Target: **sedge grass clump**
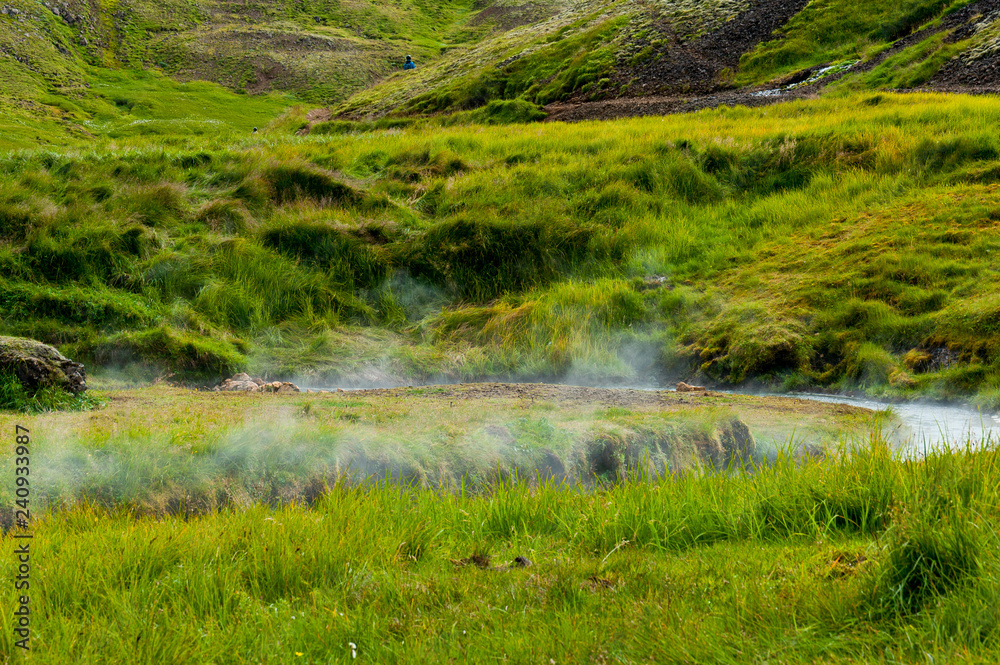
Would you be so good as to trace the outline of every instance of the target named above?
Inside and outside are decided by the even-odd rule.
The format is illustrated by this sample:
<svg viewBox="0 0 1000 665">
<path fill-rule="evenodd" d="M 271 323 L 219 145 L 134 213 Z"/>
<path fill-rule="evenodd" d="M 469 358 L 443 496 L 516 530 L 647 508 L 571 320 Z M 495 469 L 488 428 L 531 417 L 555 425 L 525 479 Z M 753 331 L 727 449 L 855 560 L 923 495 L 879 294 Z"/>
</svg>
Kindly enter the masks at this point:
<svg viewBox="0 0 1000 665">
<path fill-rule="evenodd" d="M 77 326 L 87 326 L 94 330 L 141 328 L 156 320 L 162 310 L 147 299 L 119 288 L 97 285 L 93 286 L 72 284 L 54 288 L 48 285 L 22 281 L 11 282 L 0 278 L 0 305 L 9 321 L 8 325 L 23 325 L 48 321 L 58 323 L 68 329 Z"/>
<path fill-rule="evenodd" d="M 482 107 L 472 111 L 457 113 L 442 120 L 445 125 L 455 122 L 467 122 L 477 124 L 490 125 L 537 122 L 545 118 L 547 114 L 540 106 L 525 99 L 519 98 L 515 99 L 492 100 Z"/>
<path fill-rule="evenodd" d="M 321 204 L 345 206 L 357 204 L 361 199 L 361 195 L 349 186 L 337 181 L 329 173 L 310 165 L 293 164 L 274 164 L 262 173 L 272 192 L 274 202 L 279 205 L 302 199 L 310 199 Z"/>
<path fill-rule="evenodd" d="M 137 290 L 137 274 L 140 262 L 150 257 L 160 249 L 160 241 L 154 232 L 144 227 L 133 224 L 113 225 L 98 224 L 87 218 L 77 224 L 63 223 L 39 229 L 27 243 L 23 259 L 32 267 L 35 278 L 43 278 L 53 282 L 105 282 L 113 287 Z"/>
<path fill-rule="evenodd" d="M 254 224 L 254 219 L 242 201 L 229 199 L 217 199 L 209 202 L 198 209 L 195 214 L 195 219 L 209 226 L 213 231 L 229 235 L 241 235 L 247 232 Z"/>
<path fill-rule="evenodd" d="M 8 242 L 23 240 L 29 234 L 33 221 L 33 211 L 23 204 L 0 203 L 0 240 Z"/>
<path fill-rule="evenodd" d="M 827 534 L 835 532 L 874 534 L 885 528 L 892 519 L 892 511 L 898 496 L 904 489 L 894 471 L 899 459 L 883 438 L 873 435 L 868 439 L 842 444 L 831 455 L 819 454 L 796 455 L 789 445 L 782 448 L 767 469 L 753 476 L 751 482 L 754 487 L 753 529 L 763 536 L 787 537 L 791 535 Z"/>
<path fill-rule="evenodd" d="M 135 220 L 147 226 L 160 228 L 177 224 L 185 220 L 188 214 L 187 193 L 186 188 L 178 183 L 163 183 L 159 184 L 138 186 L 123 196 L 123 206 Z"/>
<path fill-rule="evenodd" d="M 488 300 L 507 293 L 523 291 L 553 281 L 563 271 L 592 259 L 600 260 L 615 252 L 612 247 L 602 247 L 601 229 L 589 225 L 568 223 L 521 222 L 488 219 L 476 220 L 465 215 L 435 225 L 409 243 L 403 260 L 414 277 L 425 277 L 466 297 L 479 301 Z"/>
<path fill-rule="evenodd" d="M 936 598 L 947 595 L 965 584 L 975 584 L 985 565 L 996 565 L 995 525 L 997 502 L 996 483 L 998 479 L 995 451 L 967 451 L 955 453 L 932 452 L 922 462 L 906 467 L 909 495 L 895 507 L 892 525 L 888 531 L 880 569 L 872 578 L 870 592 L 877 609 L 894 614 L 904 614 L 918 611 Z"/>
<path fill-rule="evenodd" d="M 265 247 L 272 248 L 286 255 L 299 259 L 328 272 L 336 282 L 351 290 L 378 287 L 387 279 L 390 267 L 390 255 L 379 245 L 367 242 L 360 237 L 366 234 L 379 234 L 383 242 L 389 242 L 389 238 L 385 236 L 386 227 L 373 228 L 349 229 L 337 224 L 325 223 L 321 221 L 299 221 L 272 226 L 261 233 L 261 240 Z"/>
<path fill-rule="evenodd" d="M 43 413 L 55 411 L 85 411 L 101 406 L 101 400 L 86 392 L 74 395 L 59 387 L 41 387 L 33 391 L 27 390 L 13 371 L 0 372 L 0 411 L 12 411 L 24 413 Z"/>
<path fill-rule="evenodd" d="M 914 160 L 917 166 L 931 173 L 938 173 L 952 170 L 957 166 L 970 162 L 996 160 L 999 154 L 997 148 L 995 138 L 991 133 L 975 135 L 963 136 L 942 140 L 923 139 L 916 147 L 914 151 Z"/>
</svg>

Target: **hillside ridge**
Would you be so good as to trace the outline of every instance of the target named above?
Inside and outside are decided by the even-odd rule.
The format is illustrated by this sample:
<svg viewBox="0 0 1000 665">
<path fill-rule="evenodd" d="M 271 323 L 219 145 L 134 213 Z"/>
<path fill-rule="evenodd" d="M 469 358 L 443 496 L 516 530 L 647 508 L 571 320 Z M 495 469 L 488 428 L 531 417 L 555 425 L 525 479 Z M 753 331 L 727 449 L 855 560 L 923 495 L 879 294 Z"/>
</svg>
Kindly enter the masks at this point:
<svg viewBox="0 0 1000 665">
<path fill-rule="evenodd" d="M 286 106 L 297 101 L 328 108 L 334 117 L 357 119 L 451 113 L 483 107 L 492 101 L 523 100 L 545 110 L 551 119 L 570 120 L 687 111 L 720 104 L 753 106 L 836 91 L 866 89 L 914 89 L 985 93 L 1000 92 L 1000 4 L 995 0 L 876 0 L 857 13 L 846 0 L 649 0 L 633 3 L 616 0 L 546 0 L 530 3 L 499 0 L 365 4 L 359 0 L 293 2 L 289 1 L 147 0 L 8 0 L 0 9 L 0 101 L 19 115 L 48 116 L 63 139 L 78 140 L 94 132 L 86 123 L 107 116 L 97 87 L 106 78 L 143 70 L 181 82 L 209 81 L 240 95 L 287 94 Z M 404 54 L 412 54 L 420 66 L 410 73 L 400 69 Z"/>
</svg>

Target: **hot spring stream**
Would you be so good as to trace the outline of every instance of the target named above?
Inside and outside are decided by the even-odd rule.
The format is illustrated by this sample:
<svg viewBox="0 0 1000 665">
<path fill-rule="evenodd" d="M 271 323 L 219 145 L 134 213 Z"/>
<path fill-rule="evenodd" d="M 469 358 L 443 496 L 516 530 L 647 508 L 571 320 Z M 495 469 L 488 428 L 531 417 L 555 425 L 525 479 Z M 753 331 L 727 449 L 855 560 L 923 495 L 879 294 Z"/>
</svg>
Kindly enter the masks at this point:
<svg viewBox="0 0 1000 665">
<path fill-rule="evenodd" d="M 877 411 L 890 410 L 894 417 L 886 420 L 883 426 L 887 437 L 917 457 L 930 450 L 944 447 L 961 448 L 968 444 L 1000 443 L 1000 414 L 981 412 L 972 407 L 964 405 L 911 402 L 907 403 L 893 403 L 869 398 L 796 392 L 792 393 L 764 393 L 771 396 L 849 405 Z M 647 390 L 670 390 L 665 386 L 655 387 L 645 386 L 627 386 L 632 389 Z M 751 395 L 764 395 L 761 393 L 744 393 L 740 391 L 712 388 L 716 392 Z M 318 392 L 325 392 L 332 388 L 311 388 Z M 352 385 L 345 389 L 354 390 L 361 387 Z"/>
<path fill-rule="evenodd" d="M 1000 443 L 1000 415 L 981 413 L 972 407 L 960 405 L 946 405 L 930 403 L 891 403 L 867 398 L 805 393 L 784 393 L 777 396 L 851 405 L 877 411 L 889 409 L 896 418 L 887 422 L 886 432 L 894 440 L 917 454 L 927 450 L 946 446 L 960 448 L 969 443 Z"/>
</svg>

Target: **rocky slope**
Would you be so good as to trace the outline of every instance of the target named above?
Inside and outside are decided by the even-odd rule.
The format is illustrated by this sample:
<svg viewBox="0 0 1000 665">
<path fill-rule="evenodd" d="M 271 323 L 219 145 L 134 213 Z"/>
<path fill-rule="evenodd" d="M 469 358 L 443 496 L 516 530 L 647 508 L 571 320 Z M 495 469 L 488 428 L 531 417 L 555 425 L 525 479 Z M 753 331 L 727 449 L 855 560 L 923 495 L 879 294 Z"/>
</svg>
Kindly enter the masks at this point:
<svg viewBox="0 0 1000 665">
<path fill-rule="evenodd" d="M 846 0 L 724 0 L 696 3 L 679 0 L 636 3 L 592 3 L 582 12 L 580 2 L 541 23 L 494 37 L 464 52 L 447 54 L 420 76 L 396 76 L 357 95 L 337 109 L 347 117 L 376 117 L 387 114 L 440 112 L 475 107 L 493 99 L 523 98 L 543 106 L 553 120 L 599 119 L 695 110 L 722 104 L 754 106 L 818 94 L 828 89 L 927 89 L 979 93 L 1000 91 L 1000 12 L 996 0 L 913 0 L 903 3 L 871 2 L 860 12 Z"/>
<path fill-rule="evenodd" d="M 877 88 L 928 87 L 945 90 L 988 92 L 1000 90 L 1000 4 L 995 0 L 870 1 L 861 13 L 847 0 L 648 0 L 639 3 L 610 0 L 483 0 L 365 3 L 360 0 L 328 1 L 162 0 L 8 0 L 0 9 L 0 99 L 17 108 L 74 123 L 87 117 L 64 118 L 66 102 L 89 96 L 96 71 L 154 69 L 181 80 L 209 80 L 243 93 L 290 92 L 295 98 L 328 106 L 347 118 L 436 113 L 481 107 L 493 100 L 521 98 L 545 107 L 558 118 L 601 117 L 687 109 L 719 103 L 765 103 L 781 97 L 808 95 L 830 86 Z M 420 65 L 414 73 L 399 70 L 403 55 L 411 53 Z M 840 65 L 805 86 L 801 85 L 829 65 Z M 607 104 L 607 100 L 661 100 Z M 740 98 L 764 90 L 763 99 Z"/>
</svg>

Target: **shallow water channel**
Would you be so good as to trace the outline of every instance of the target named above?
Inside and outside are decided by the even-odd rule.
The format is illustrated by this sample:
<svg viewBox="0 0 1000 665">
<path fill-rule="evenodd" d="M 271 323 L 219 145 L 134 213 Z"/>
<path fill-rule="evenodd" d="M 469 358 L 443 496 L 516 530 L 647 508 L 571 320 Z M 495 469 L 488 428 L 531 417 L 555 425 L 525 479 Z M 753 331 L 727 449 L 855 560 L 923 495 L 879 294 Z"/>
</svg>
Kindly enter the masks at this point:
<svg viewBox="0 0 1000 665">
<path fill-rule="evenodd" d="M 953 404 L 923 403 L 891 403 L 873 399 L 834 395 L 803 393 L 783 393 L 778 396 L 850 405 L 878 411 L 889 409 L 894 417 L 885 424 L 885 432 L 899 445 L 918 455 L 926 451 L 943 447 L 962 448 L 969 444 L 1000 443 L 1000 415 L 981 412 L 969 406 Z"/>
</svg>

